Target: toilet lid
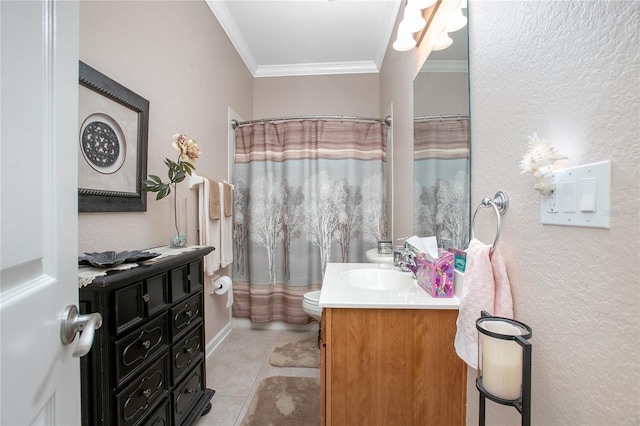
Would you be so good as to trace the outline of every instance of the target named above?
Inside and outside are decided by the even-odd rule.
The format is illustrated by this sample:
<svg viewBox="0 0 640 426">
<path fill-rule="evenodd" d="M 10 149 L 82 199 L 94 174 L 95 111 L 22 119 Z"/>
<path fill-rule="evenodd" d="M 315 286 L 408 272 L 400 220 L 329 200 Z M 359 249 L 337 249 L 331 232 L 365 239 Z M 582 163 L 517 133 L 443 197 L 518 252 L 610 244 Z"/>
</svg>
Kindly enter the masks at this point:
<svg viewBox="0 0 640 426">
<path fill-rule="evenodd" d="M 319 290 L 305 293 L 303 296 L 304 300 L 305 300 L 310 303 L 317 305 L 319 302 L 321 291 Z"/>
</svg>

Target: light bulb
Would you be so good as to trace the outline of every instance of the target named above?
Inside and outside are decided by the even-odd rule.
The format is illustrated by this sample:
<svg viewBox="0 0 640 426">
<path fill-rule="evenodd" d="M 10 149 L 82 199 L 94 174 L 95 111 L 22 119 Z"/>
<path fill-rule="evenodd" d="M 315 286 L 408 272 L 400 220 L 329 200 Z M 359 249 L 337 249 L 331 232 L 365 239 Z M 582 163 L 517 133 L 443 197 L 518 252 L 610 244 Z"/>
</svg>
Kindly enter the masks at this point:
<svg viewBox="0 0 640 426">
<path fill-rule="evenodd" d="M 409 32 L 414 33 L 420 31 L 426 25 L 426 21 L 422 18 L 422 14 L 420 9 L 414 5 L 408 3 L 405 7 L 403 19 L 401 23 L 404 23 Z"/>
<path fill-rule="evenodd" d="M 446 27 L 445 31 L 449 33 L 457 31 L 463 28 L 467 23 L 467 18 L 463 14 L 461 8 L 458 8 L 453 14 L 450 19 Z"/>
<path fill-rule="evenodd" d="M 393 48 L 398 51 L 408 51 L 416 46 L 416 42 L 411 33 L 403 23 L 401 22 L 398 28 L 397 40 L 393 44 Z"/>
<path fill-rule="evenodd" d="M 453 40 L 449 37 L 447 32 L 445 30 L 440 36 L 436 42 L 432 50 L 435 51 L 443 50 L 447 48 L 452 44 Z"/>
<path fill-rule="evenodd" d="M 408 3 L 416 6 L 420 9 L 425 9 L 435 4 L 437 0 L 408 0 Z"/>
</svg>

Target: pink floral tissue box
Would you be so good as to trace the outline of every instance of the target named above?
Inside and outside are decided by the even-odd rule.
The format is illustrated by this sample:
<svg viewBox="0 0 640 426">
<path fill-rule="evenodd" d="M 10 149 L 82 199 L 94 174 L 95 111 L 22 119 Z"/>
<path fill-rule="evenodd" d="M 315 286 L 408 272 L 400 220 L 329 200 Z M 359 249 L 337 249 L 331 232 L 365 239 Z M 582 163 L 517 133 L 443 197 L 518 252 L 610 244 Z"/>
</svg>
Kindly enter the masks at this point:
<svg viewBox="0 0 640 426">
<path fill-rule="evenodd" d="M 454 255 L 447 251 L 439 250 L 439 258 L 434 262 L 429 261 L 423 253 L 419 254 L 417 261 L 417 269 L 416 276 L 418 284 L 429 293 L 429 295 L 435 298 L 446 298 L 454 296 Z"/>
</svg>

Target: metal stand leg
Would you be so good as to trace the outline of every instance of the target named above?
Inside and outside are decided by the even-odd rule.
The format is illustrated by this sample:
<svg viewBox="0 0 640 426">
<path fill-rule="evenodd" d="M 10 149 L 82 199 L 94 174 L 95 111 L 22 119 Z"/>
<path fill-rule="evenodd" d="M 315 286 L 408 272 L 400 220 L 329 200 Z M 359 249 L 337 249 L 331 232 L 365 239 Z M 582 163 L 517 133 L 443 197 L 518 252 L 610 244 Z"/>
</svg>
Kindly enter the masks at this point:
<svg viewBox="0 0 640 426">
<path fill-rule="evenodd" d="M 485 395 L 481 392 L 480 391 L 479 408 L 479 426 L 485 426 L 485 416 L 486 400 Z"/>
</svg>

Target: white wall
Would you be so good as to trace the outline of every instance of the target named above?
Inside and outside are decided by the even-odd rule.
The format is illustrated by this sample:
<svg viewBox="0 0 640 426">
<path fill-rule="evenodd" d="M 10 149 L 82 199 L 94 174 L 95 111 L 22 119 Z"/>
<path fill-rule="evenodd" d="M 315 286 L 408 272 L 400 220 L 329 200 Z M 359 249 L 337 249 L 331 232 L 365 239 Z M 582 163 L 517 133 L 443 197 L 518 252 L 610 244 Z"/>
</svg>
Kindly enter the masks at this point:
<svg viewBox="0 0 640 426">
<path fill-rule="evenodd" d="M 640 2 L 623 1 L 469 1 L 472 168 L 472 205 L 502 189 L 510 195 L 510 208 L 504 217 L 499 249 L 506 257 L 515 305 L 515 317 L 533 328 L 533 425 L 640 425 L 640 221 L 639 217 L 640 183 L 640 46 L 639 42 Z M 575 166 L 610 159 L 613 165 L 611 230 L 550 226 L 540 224 L 540 197 L 533 189 L 532 175 L 521 175 L 518 165 L 527 148 L 527 136 L 535 133 L 553 143 Z M 487 401 L 487 425 L 517 425 L 521 420 L 516 410 Z M 477 424 L 477 394 L 474 374 L 470 374 L 468 382 L 468 425 Z M 478 228 L 480 239 L 491 242 L 495 220 L 488 210 Z"/>
</svg>

